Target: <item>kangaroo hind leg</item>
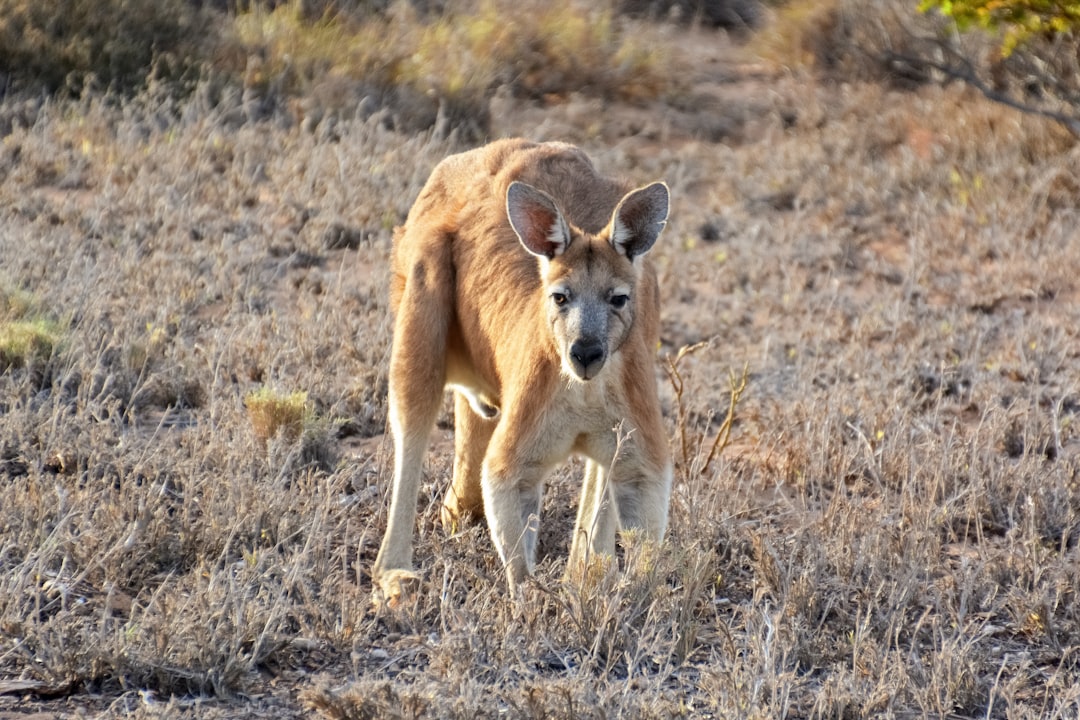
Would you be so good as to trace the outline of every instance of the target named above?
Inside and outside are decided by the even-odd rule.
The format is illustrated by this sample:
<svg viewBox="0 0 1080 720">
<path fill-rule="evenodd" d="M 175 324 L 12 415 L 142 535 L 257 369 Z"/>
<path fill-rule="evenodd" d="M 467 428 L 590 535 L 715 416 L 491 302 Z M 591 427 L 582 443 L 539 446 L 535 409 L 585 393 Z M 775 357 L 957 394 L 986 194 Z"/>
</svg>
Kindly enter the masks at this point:
<svg viewBox="0 0 1080 720">
<path fill-rule="evenodd" d="M 466 395 L 459 391 L 455 395 L 455 456 L 452 482 L 446 494 L 441 513 L 441 519 L 445 530 L 453 534 L 465 524 L 479 521 L 484 517 L 483 496 L 481 485 L 483 462 L 492 434 L 497 424 L 495 420 L 483 417 L 476 412 L 474 405 Z"/>
<path fill-rule="evenodd" d="M 446 345 L 453 304 L 453 273 L 448 243 L 428 243 L 438 251 L 418 258 L 404 267 L 403 285 L 397 306 L 389 374 L 389 416 L 395 451 L 394 473 L 388 524 L 373 570 L 377 598 L 394 606 L 418 580 L 412 570 L 413 539 L 417 507 L 417 498 L 426 447 L 440 407 L 446 378 Z M 410 241 L 407 233 L 401 241 Z"/>
</svg>

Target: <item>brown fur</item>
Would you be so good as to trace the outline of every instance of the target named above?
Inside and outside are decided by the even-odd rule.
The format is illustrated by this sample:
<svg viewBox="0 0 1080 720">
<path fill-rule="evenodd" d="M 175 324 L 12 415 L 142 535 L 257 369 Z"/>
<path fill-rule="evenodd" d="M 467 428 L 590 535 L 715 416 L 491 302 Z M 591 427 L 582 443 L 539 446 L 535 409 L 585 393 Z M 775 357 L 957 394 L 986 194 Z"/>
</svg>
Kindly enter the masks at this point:
<svg viewBox="0 0 1080 720">
<path fill-rule="evenodd" d="M 443 507 L 443 521 L 450 529 L 466 518 L 486 515 L 512 589 L 532 571 L 535 537 L 544 476 L 573 452 L 587 457 L 587 468 L 571 555 L 571 563 L 582 564 L 590 553 L 613 553 L 616 523 L 660 540 L 666 528 L 671 469 L 655 384 L 654 357 L 660 333 L 657 279 L 649 260 L 611 241 L 635 233 L 615 228 L 614 212 L 634 228 L 640 216 L 653 241 L 667 214 L 667 189 L 657 183 L 645 190 L 663 201 L 661 219 L 657 204 L 635 202 L 625 186 L 599 175 L 583 152 L 569 145 L 508 140 L 448 158 L 437 166 L 395 237 L 391 299 L 396 319 L 390 369 L 390 416 L 395 445 L 395 475 L 388 527 L 373 572 L 379 595 L 393 603 L 415 579 L 411 566 L 413 528 L 423 454 L 447 384 L 456 389 L 454 477 Z M 552 287 L 591 301 L 608 335 L 601 339 L 607 353 L 598 374 L 585 381 L 567 356 L 572 325 L 553 300 Z M 565 219 L 571 237 L 563 252 L 540 258 L 519 237 L 521 227 L 541 227 L 550 216 L 542 203 L 515 205 L 507 190 L 517 180 L 523 198 L 551 197 Z M 630 437 L 616 452 L 616 426 Z M 518 207 L 518 220 L 508 219 L 508 207 Z M 614 296 L 625 292 L 629 300 L 624 308 Z"/>
</svg>

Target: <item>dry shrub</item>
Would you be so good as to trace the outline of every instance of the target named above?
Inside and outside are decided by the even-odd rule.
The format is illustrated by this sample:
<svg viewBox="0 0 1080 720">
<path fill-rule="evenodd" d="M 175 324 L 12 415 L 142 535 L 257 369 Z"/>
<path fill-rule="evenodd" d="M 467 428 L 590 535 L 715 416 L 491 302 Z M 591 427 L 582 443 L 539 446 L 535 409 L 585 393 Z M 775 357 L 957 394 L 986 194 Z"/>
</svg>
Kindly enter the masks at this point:
<svg viewBox="0 0 1080 720">
<path fill-rule="evenodd" d="M 213 34 L 206 15 L 193 3 L 183 0 L 0 0 L 0 70 L 21 84 L 43 85 L 51 90 L 65 89 L 81 91 L 85 81 L 92 79 L 105 86 L 116 85 L 124 89 L 138 87 L 155 69 L 164 76 L 178 77 L 208 51 L 202 44 Z"/>
<path fill-rule="evenodd" d="M 645 101 L 677 90 L 679 73 L 672 69 L 658 29 L 621 18 L 611 3 L 589 6 L 571 1 L 511 3 L 498 0 L 470 3 L 439 10 L 418 5 L 321 2 L 254 2 L 214 8 L 182 0 L 92 3 L 81 0 L 52 0 L 46 3 L 0 0 L 0 70 L 22 87 L 82 94 L 84 87 L 111 87 L 130 93 L 148 83 L 174 96 L 197 90 L 217 104 L 237 92 L 244 96 L 244 119 L 263 119 L 284 112 L 316 124 L 324 117 L 349 118 L 387 107 L 396 126 L 411 131 L 429 128 L 440 119 L 466 137 L 484 137 L 488 131 L 488 98 L 501 85 L 530 98 L 560 99 L 576 92 L 603 98 Z M 37 109 L 30 108 L 1 125 L 32 122 Z"/>
<path fill-rule="evenodd" d="M 750 49 L 766 60 L 790 67 L 811 67 L 827 75 L 847 79 L 878 80 L 921 83 L 931 79 L 927 69 L 917 69 L 898 62 L 895 58 L 909 54 L 914 56 L 928 48 L 926 38 L 942 31 L 942 24 L 937 18 L 919 13 L 916 4 L 900 0 L 873 0 L 869 2 L 790 0 L 780 3 L 773 11 L 770 20 L 750 42 Z"/>
<path fill-rule="evenodd" d="M 568 0 L 506 4 L 495 0 L 424 16 L 402 5 L 395 12 L 365 16 L 361 21 L 339 14 L 310 21 L 287 5 L 271 11 L 259 9 L 236 16 L 236 36 L 251 55 L 244 82 L 261 93 L 284 87 L 286 92 L 309 91 L 328 105 L 319 111 L 354 110 L 363 103 L 389 106 L 400 126 L 411 130 L 430 127 L 440 115 L 466 135 L 484 136 L 487 128 L 487 100 L 497 87 L 508 86 L 518 95 L 541 98 L 580 92 L 610 99 L 648 100 L 671 90 L 677 75 L 671 70 L 656 31 L 645 26 L 626 26 L 606 4 L 590 8 Z M 330 93 L 319 90 L 326 87 L 338 88 Z"/>
<path fill-rule="evenodd" d="M 758 0 L 620 0 L 618 6 L 620 11 L 635 16 L 663 19 L 670 19 L 688 23 L 699 23 L 707 27 L 722 27 L 740 31 L 753 29 L 761 22 L 763 13 L 762 3 Z"/>
<path fill-rule="evenodd" d="M 917 3 L 900 0 L 875 0 L 866 3 L 842 0 L 820 3 L 792 0 L 779 5 L 767 27 L 752 40 L 751 47 L 761 58 L 791 67 L 810 66 L 834 79 L 884 82 L 909 89 L 925 84 L 962 81 L 995 101 L 1056 120 L 1076 135 L 1080 134 L 1080 37 L 1074 32 L 1032 34 L 1010 53 L 1003 53 L 1001 32 L 969 27 L 962 33 L 951 19 L 932 11 L 920 12 Z"/>
<path fill-rule="evenodd" d="M 829 57 L 821 52 L 831 44 L 830 34 L 836 25 L 837 2 L 815 2 L 811 0 L 789 0 L 773 10 L 768 22 L 751 37 L 748 46 L 749 51 L 770 62 L 785 66 L 796 67 L 814 65 Z"/>
</svg>

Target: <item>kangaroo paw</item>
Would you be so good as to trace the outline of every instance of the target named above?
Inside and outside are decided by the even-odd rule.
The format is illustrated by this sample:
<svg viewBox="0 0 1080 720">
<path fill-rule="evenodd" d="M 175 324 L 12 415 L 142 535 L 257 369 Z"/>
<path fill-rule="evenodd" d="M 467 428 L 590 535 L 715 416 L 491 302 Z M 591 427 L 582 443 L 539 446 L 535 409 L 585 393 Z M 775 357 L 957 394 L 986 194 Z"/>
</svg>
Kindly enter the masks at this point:
<svg viewBox="0 0 1080 720">
<path fill-rule="evenodd" d="M 394 611 L 414 599 L 419 589 L 420 581 L 420 576 L 411 570 L 399 569 L 385 570 L 376 578 L 372 596 L 372 603 L 377 607 L 386 607 Z"/>
</svg>

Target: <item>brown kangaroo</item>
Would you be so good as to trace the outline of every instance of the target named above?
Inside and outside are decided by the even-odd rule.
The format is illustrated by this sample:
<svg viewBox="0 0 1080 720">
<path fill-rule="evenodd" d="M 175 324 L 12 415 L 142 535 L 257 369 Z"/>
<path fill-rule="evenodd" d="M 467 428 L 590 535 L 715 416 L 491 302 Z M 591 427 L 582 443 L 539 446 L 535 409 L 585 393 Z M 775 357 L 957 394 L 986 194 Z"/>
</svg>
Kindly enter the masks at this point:
<svg viewBox="0 0 1080 720">
<path fill-rule="evenodd" d="M 455 458 L 452 484 L 445 498 L 441 520 L 451 531 L 463 520 L 485 516 L 513 592 L 532 571 L 544 480 L 551 469 L 574 452 L 586 458 L 585 476 L 570 556 L 571 567 L 583 565 L 590 554 L 614 554 L 616 526 L 659 542 L 666 530 L 672 470 L 656 387 L 654 358 L 659 340 L 659 301 L 656 274 L 646 255 L 666 224 L 670 192 L 661 181 L 636 190 L 599 175 L 583 151 L 568 144 L 505 140 L 447 158 L 436 167 L 395 238 L 391 298 L 395 321 L 389 380 L 389 415 L 395 450 L 394 482 L 387 529 L 373 571 L 377 598 L 394 606 L 418 579 L 412 568 L 412 544 L 423 458 L 447 385 L 455 390 Z"/>
</svg>

